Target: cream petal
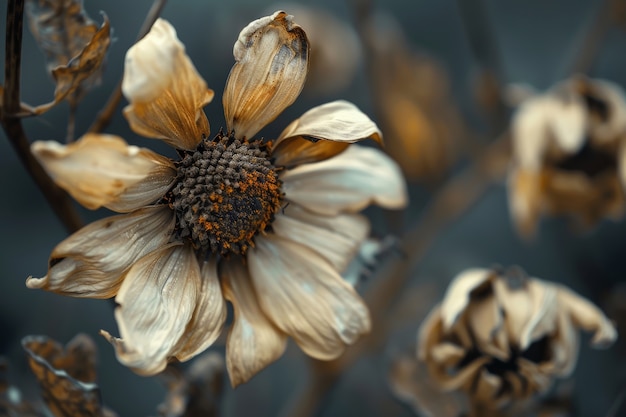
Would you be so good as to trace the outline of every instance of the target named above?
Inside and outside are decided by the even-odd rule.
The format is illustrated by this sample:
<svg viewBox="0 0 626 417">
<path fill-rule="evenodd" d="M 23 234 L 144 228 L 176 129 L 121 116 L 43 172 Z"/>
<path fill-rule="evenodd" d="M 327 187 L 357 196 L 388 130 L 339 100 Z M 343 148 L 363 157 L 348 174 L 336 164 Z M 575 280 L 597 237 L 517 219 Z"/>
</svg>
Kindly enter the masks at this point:
<svg viewBox="0 0 626 417">
<path fill-rule="evenodd" d="M 113 339 L 104 335 L 113 343 L 119 361 L 141 375 L 153 375 L 164 370 L 175 346 L 183 335 L 193 313 L 200 288 L 200 269 L 193 250 L 189 245 L 171 244 L 140 259 L 128 272 L 115 299 L 119 306 L 115 309 L 115 315 L 121 335 L 121 339 Z"/>
<path fill-rule="evenodd" d="M 422 322 L 418 331 L 417 344 L 417 351 L 416 351 L 418 359 L 422 361 L 427 361 L 433 347 L 442 342 L 443 336 L 443 324 L 441 314 L 441 309 L 440 305 L 436 305 L 431 310 L 426 318 Z"/>
<path fill-rule="evenodd" d="M 442 390 L 451 391 L 470 384 L 476 377 L 477 373 L 481 372 L 481 368 L 491 360 L 485 356 L 481 356 L 457 371 L 459 372 L 450 372 L 449 368 L 440 366 L 431 362 L 427 362 L 431 376 L 436 380 Z"/>
<path fill-rule="evenodd" d="M 626 98 L 623 90 L 618 84 L 604 80 L 595 79 L 593 80 L 585 80 L 589 86 L 588 90 L 593 97 L 604 102 L 607 106 L 609 110 L 609 116 L 605 121 L 595 117 L 589 124 L 590 135 L 596 144 L 604 144 L 612 142 L 621 137 L 626 129 Z"/>
<path fill-rule="evenodd" d="M 234 130 L 236 138 L 252 138 L 260 129 L 273 120 L 287 107 L 294 102 L 303 88 L 308 66 L 309 46 L 305 33 L 286 13 L 281 11 L 254 21 L 242 30 L 233 48 L 233 52 L 236 62 L 232 68 L 225 87 L 223 103 L 228 131 Z"/>
<path fill-rule="evenodd" d="M 459 363 L 466 355 L 466 351 L 459 346 L 448 342 L 444 342 L 433 346 L 429 352 L 431 359 L 447 367 L 452 367 Z"/>
<path fill-rule="evenodd" d="M 201 269 L 201 283 L 198 294 L 198 300 L 191 320 L 187 326 L 184 335 L 174 350 L 176 358 L 182 362 L 190 359 L 203 351 L 213 344 L 220 334 L 227 315 L 226 304 L 223 297 L 218 276 L 216 258 L 203 262 Z"/>
<path fill-rule="evenodd" d="M 403 208 L 408 200 L 406 186 L 400 169 L 394 161 L 382 152 L 376 149 L 352 145 L 342 153 L 334 157 L 318 163 L 304 165 L 287 171 L 281 177 L 286 199 L 301 205 L 310 210 L 320 214 L 332 216 L 346 211 L 351 212 L 359 211 L 372 203 L 391 209 Z"/>
<path fill-rule="evenodd" d="M 138 210 L 129 214 L 119 215 L 102 219 L 87 225 L 57 245 L 50 257 L 48 274 L 42 278 L 28 278 L 26 285 L 30 288 L 39 288 L 70 296 L 96 298 L 109 298 L 116 295 L 124 277 L 124 273 L 139 259 L 167 244 L 171 237 L 175 221 L 173 214 L 167 206 L 155 206 Z"/>
<path fill-rule="evenodd" d="M 177 148 L 191 150 L 195 148 L 202 138 L 210 135 L 208 121 L 202 109 L 213 99 L 214 92 L 209 89 L 185 52 L 185 48 L 178 38 L 175 30 L 166 20 L 158 19 L 148 34 L 129 49 L 126 55 L 122 91 L 131 104 L 124 109 L 124 114 L 135 132 L 146 137 L 158 138 Z"/>
<path fill-rule="evenodd" d="M 284 209 L 282 213 L 277 213 L 275 220 L 272 224 L 272 228 L 275 233 L 285 239 L 293 241 L 308 247 L 324 257 L 338 272 L 343 272 L 354 257 L 358 252 L 361 245 L 369 233 L 369 221 L 364 217 L 357 214 L 345 214 L 331 217 L 319 215 L 308 211 L 292 203 Z"/>
<path fill-rule="evenodd" d="M 234 314 L 233 324 L 229 332 L 226 345 L 226 362 L 231 383 L 233 387 L 246 382 L 256 374 L 281 356 L 284 352 L 287 342 L 287 337 L 266 317 L 258 303 L 249 274 L 239 258 L 224 262 L 221 272 L 223 295 L 233 304 Z"/>
<path fill-rule="evenodd" d="M 555 292 L 541 281 L 534 279 L 525 279 L 522 285 L 511 287 L 505 278 L 497 278 L 493 284 L 494 292 L 500 306 L 505 312 L 504 318 L 506 331 L 512 344 L 521 350 L 525 350 L 533 342 L 554 331 L 556 312 L 555 307 L 556 303 Z"/>
<path fill-rule="evenodd" d="M 370 138 L 382 144 L 382 134 L 375 123 L 350 102 L 339 100 L 315 107 L 290 124 L 282 133 L 273 147 L 273 154 L 278 165 L 289 166 L 296 166 L 305 163 L 321 161 L 337 154 L 346 148 L 347 144 Z"/>
<path fill-rule="evenodd" d="M 471 292 L 491 279 L 493 273 L 490 269 L 470 268 L 455 277 L 449 285 L 441 305 L 441 315 L 443 322 L 443 328 L 447 331 L 453 326 L 467 307 L 470 301 Z"/>
<path fill-rule="evenodd" d="M 257 240 L 256 247 L 249 251 L 248 256 L 251 277 L 261 306 L 268 317 L 283 331 L 294 338 L 305 353 L 318 359 L 328 360 L 338 357 L 344 350 L 346 345 L 354 343 L 359 336 L 370 331 L 370 321 L 368 309 L 359 296 L 350 285 L 346 283 L 330 264 L 314 252 L 302 245 L 285 240 L 275 235 L 269 235 Z"/>
<path fill-rule="evenodd" d="M 88 134 L 77 141 L 66 145 L 53 141 L 38 141 L 33 143 L 31 147 L 33 153 L 56 183 L 65 190 L 80 203 L 91 210 L 104 206 L 113 210 L 127 212 L 155 202 L 164 195 L 175 179 L 175 168 L 170 160 L 147 149 L 127 145 L 123 139 L 112 135 Z"/>
<path fill-rule="evenodd" d="M 489 372 L 483 368 L 480 372 L 475 384 L 472 396 L 474 400 L 482 404 L 493 405 L 502 384 L 501 378 Z"/>
<path fill-rule="evenodd" d="M 612 324 L 602 312 L 602 311 L 586 299 L 580 296 L 564 286 L 557 285 L 557 298 L 560 308 L 566 310 L 574 324 L 586 331 L 593 332 L 592 344 L 598 348 L 605 348 L 611 345 L 617 338 L 617 333 L 615 328 Z"/>
<path fill-rule="evenodd" d="M 499 304 L 493 296 L 487 296 L 472 301 L 469 305 L 466 310 L 467 323 L 471 330 L 476 347 L 482 352 L 504 361 L 509 359 L 510 352 L 508 344 L 502 338 L 506 339 L 506 334 L 504 328 L 504 319 L 503 314 Z"/>
</svg>

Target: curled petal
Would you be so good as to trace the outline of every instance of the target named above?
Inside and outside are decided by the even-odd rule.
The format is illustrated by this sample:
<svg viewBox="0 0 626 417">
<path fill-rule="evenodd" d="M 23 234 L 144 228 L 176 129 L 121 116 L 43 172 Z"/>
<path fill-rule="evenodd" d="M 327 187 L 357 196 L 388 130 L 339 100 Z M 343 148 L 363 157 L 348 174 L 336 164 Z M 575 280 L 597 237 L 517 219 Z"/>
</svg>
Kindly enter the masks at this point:
<svg viewBox="0 0 626 417">
<path fill-rule="evenodd" d="M 274 146 L 273 151 L 277 164 L 287 166 L 295 166 L 305 163 L 321 161 L 337 154 L 346 148 L 347 144 L 370 138 L 382 145 L 382 134 L 375 123 L 350 102 L 339 100 L 318 106 L 304 113 L 301 117 L 290 124 L 281 134 Z"/>
<path fill-rule="evenodd" d="M 176 358 L 180 361 L 186 361 L 210 347 L 220 334 L 227 314 L 226 304 L 222 295 L 217 270 L 217 260 L 213 258 L 204 262 L 201 268 L 201 283 L 198 295 L 198 300 L 191 320 L 187 326 L 184 337 L 180 341 L 174 350 Z"/>
<path fill-rule="evenodd" d="M 324 257 L 338 271 L 343 272 L 356 254 L 369 232 L 369 222 L 365 217 L 355 214 L 345 214 L 331 217 L 315 214 L 293 204 L 284 209 L 284 214 L 277 214 L 272 226 L 275 233 L 285 239 L 291 240 L 308 247 Z"/>
<path fill-rule="evenodd" d="M 50 257 L 48 274 L 42 278 L 29 277 L 26 282 L 27 287 L 42 289 L 76 297 L 109 298 L 117 294 L 126 271 L 139 259 L 154 251 L 167 243 L 171 237 L 174 226 L 175 219 L 170 209 L 164 205 L 142 209 L 126 214 L 105 218 L 92 223 L 81 229 L 60 243 L 53 251 Z"/>
<path fill-rule="evenodd" d="M 346 345 L 352 344 L 363 334 L 369 332 L 370 328 L 369 312 L 363 301 L 350 285 L 346 283 L 331 265 L 314 252 L 302 245 L 288 241 L 274 235 L 268 235 L 256 241 L 256 247 L 250 250 L 248 258 L 250 273 L 260 304 L 267 316 L 283 331 L 294 338 L 305 353 L 318 359 L 328 360 L 338 357 L 344 350 Z"/>
<path fill-rule="evenodd" d="M 53 141 L 34 142 L 31 148 L 33 153 L 58 185 L 64 189 L 84 206 L 90 209 L 96 209 L 103 206 L 121 212 L 127 212 L 155 202 L 165 194 L 175 179 L 175 171 L 173 163 L 167 158 L 161 156 L 147 149 L 129 145 L 121 138 L 111 135 L 87 134 L 79 140 L 68 145 L 63 145 Z"/>
<path fill-rule="evenodd" d="M 234 314 L 233 324 L 228 335 L 226 347 L 226 357 L 227 367 L 231 383 L 233 387 L 246 382 L 256 374 L 281 356 L 286 348 L 287 340 L 286 335 L 282 332 L 266 317 L 258 303 L 257 298 L 251 283 L 249 274 L 246 268 L 240 260 L 226 261 L 221 274 L 224 297 L 233 304 Z"/>
<path fill-rule="evenodd" d="M 285 12 L 280 11 L 254 21 L 242 30 L 232 50 L 236 61 L 229 75 L 224 93 L 223 102 L 227 127 L 229 131 L 234 130 L 236 138 L 251 138 L 268 123 L 273 120 L 288 106 L 293 103 L 303 88 L 308 66 L 309 46 L 305 33 Z"/>
<path fill-rule="evenodd" d="M 586 331 L 593 332 L 592 344 L 598 348 L 605 348 L 611 345 L 617 338 L 617 332 L 615 328 L 600 309 L 586 299 L 575 293 L 566 287 L 558 285 L 557 288 L 557 297 L 560 307 L 566 310 L 574 324 Z"/>
<path fill-rule="evenodd" d="M 540 214 L 545 207 L 544 196 L 546 180 L 546 175 L 539 171 L 529 170 L 522 168 L 517 168 L 511 171 L 508 180 L 508 193 L 509 207 L 514 224 L 519 233 L 525 238 L 529 238 L 535 234 Z"/>
<path fill-rule="evenodd" d="M 456 322 L 468 305 L 470 301 L 471 292 L 490 280 L 492 276 L 492 271 L 488 269 L 472 268 L 465 271 L 457 276 L 449 285 L 441 306 L 441 314 L 444 329 L 449 330 Z"/>
<path fill-rule="evenodd" d="M 152 375 L 160 372 L 165 368 L 175 346 L 183 334 L 195 308 L 197 296 L 200 286 L 200 270 L 193 250 L 188 245 L 172 244 L 139 259 L 127 273 L 116 299 L 119 305 L 114 312 L 120 331 L 121 339 L 113 338 L 107 333 L 103 335 L 114 345 L 118 360 L 139 374 Z"/>
<path fill-rule="evenodd" d="M 575 153 L 583 144 L 587 123 L 586 111 L 582 101 L 567 91 L 561 91 L 554 93 L 534 97 L 523 103 L 516 113 L 511 127 L 514 153 L 517 161 L 522 167 L 531 170 L 536 170 L 540 167 L 551 140 L 563 151 L 569 153 Z"/>
<path fill-rule="evenodd" d="M 405 182 L 400 170 L 396 163 L 379 150 L 353 145 L 342 153 L 328 160 L 295 168 L 284 173 L 281 177 L 286 198 L 316 213 L 332 216 L 344 212 L 357 212 L 372 203 L 388 208 L 403 208 L 408 200 Z"/>
<path fill-rule="evenodd" d="M 177 148 L 193 150 L 203 137 L 209 135 L 209 125 L 202 108 L 212 100 L 214 92 L 207 88 L 206 84 L 185 52 L 184 46 L 177 37 L 175 30 L 166 20 L 158 19 L 148 34 L 129 49 L 126 55 L 122 91 L 131 104 L 124 109 L 124 114 L 135 132 L 146 137 L 158 138 Z"/>
</svg>

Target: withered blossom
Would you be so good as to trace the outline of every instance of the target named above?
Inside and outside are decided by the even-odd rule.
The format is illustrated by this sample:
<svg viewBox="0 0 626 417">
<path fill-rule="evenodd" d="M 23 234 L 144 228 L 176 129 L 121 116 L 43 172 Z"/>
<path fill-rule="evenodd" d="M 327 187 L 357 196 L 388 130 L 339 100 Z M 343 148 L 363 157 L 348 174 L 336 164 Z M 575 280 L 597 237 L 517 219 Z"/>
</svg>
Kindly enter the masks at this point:
<svg viewBox="0 0 626 417">
<path fill-rule="evenodd" d="M 502 409 L 531 398 L 535 394 L 545 392 L 557 377 L 566 377 L 574 371 L 579 345 L 578 329 L 593 332 L 592 345 L 601 349 L 608 346 L 618 337 L 615 328 L 597 307 L 565 286 L 529 277 L 519 267 L 505 270 L 476 268 L 464 271 L 451 282 L 441 303 L 434 308 L 422 324 L 418 336 L 418 358 L 426 364 L 433 379 L 444 391 L 459 390 L 465 392 L 474 405 L 488 409 Z"/>
<path fill-rule="evenodd" d="M 364 26 L 362 35 L 366 49 L 367 62 L 377 115 L 381 127 L 385 134 L 387 152 L 398 162 L 407 178 L 427 182 L 441 177 L 455 160 L 455 154 L 463 128 L 463 124 L 459 112 L 451 98 L 450 83 L 445 68 L 433 58 L 412 48 L 405 36 L 399 22 L 389 15 L 380 13 L 375 15 Z"/>
<path fill-rule="evenodd" d="M 522 236 L 529 237 L 535 233 L 539 219 L 544 215 L 569 215 L 577 219 L 582 226 L 590 227 L 603 218 L 620 219 L 624 210 L 624 189 L 626 181 L 626 103 L 623 90 L 615 84 L 607 81 L 574 77 L 555 86 L 544 94 L 531 97 L 523 102 L 515 115 L 512 125 L 513 162 L 509 177 L 509 191 L 510 207 L 515 225 Z"/>
<path fill-rule="evenodd" d="M 287 126 L 273 143 L 254 136 L 297 98 L 304 84 L 309 56 L 309 46 L 304 30 L 282 11 L 254 21 L 241 31 L 233 50 L 236 62 L 230 72 L 223 98 L 227 129 L 209 137 L 209 124 L 202 109 L 214 96 L 197 72 L 171 24 L 159 19 L 147 36 L 127 51 L 123 91 L 130 103 L 123 112 L 134 131 L 146 137 L 157 138 L 176 148 L 182 158 L 175 162 L 144 148 L 130 146 L 118 136 L 89 134 L 66 147 L 55 142 L 35 142 L 31 149 L 55 181 L 86 207 L 93 209 L 103 206 L 123 214 L 96 221 L 67 238 L 53 250 L 45 278 L 29 278 L 26 285 L 76 297 L 114 298 L 118 306 L 114 312 L 122 338 L 101 332 L 114 346 L 119 360 L 142 375 L 160 373 L 171 360 L 187 361 L 210 346 L 220 334 L 227 316 L 226 299 L 233 304 L 234 316 L 226 342 L 226 363 L 233 386 L 242 383 L 282 355 L 290 335 L 305 353 L 319 359 L 333 359 L 371 327 L 368 309 L 354 289 L 340 275 L 368 235 L 369 221 L 357 212 L 373 203 L 389 208 L 402 208 L 406 203 L 406 189 L 397 165 L 377 149 L 348 145 L 367 138 L 381 142 L 381 134 L 375 123 L 348 101 L 336 101 L 313 108 Z"/>
</svg>

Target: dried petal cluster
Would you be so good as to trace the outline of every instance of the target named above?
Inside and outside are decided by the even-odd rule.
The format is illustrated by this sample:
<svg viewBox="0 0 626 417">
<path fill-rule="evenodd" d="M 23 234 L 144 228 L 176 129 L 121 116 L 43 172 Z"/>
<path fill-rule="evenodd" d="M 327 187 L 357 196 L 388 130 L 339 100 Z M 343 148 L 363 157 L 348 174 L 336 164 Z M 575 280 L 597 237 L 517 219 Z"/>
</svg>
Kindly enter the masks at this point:
<svg viewBox="0 0 626 417">
<path fill-rule="evenodd" d="M 576 77 L 560 83 L 544 94 L 531 97 L 522 103 L 516 114 L 512 124 L 513 146 L 513 163 L 509 178 L 510 207 L 516 227 L 523 236 L 533 236 L 540 216 L 565 214 L 573 216 L 584 226 L 589 227 L 602 218 L 621 218 L 625 207 L 624 188 L 626 184 L 626 102 L 622 88 L 610 82 Z"/>
<path fill-rule="evenodd" d="M 161 372 L 170 360 L 186 361 L 208 348 L 221 333 L 227 319 L 227 302 L 232 303 L 234 314 L 226 342 L 226 363 L 233 386 L 243 383 L 283 354 L 289 336 L 309 355 L 319 359 L 333 359 L 370 329 L 369 311 L 352 286 L 340 277 L 370 232 L 368 220 L 356 212 L 374 203 L 389 208 L 403 208 L 407 202 L 406 190 L 398 165 L 377 149 L 349 145 L 365 139 L 383 140 L 377 125 L 351 103 L 340 100 L 314 107 L 287 126 L 275 141 L 264 142 L 254 136 L 296 99 L 304 85 L 309 57 L 309 44 L 303 29 L 283 11 L 255 20 L 242 30 L 233 50 L 236 61 L 227 80 L 223 101 L 227 129 L 211 139 L 209 123 L 202 109 L 214 96 L 194 67 L 172 25 L 159 18 L 148 35 L 127 51 L 122 91 L 130 103 L 123 111 L 133 130 L 140 135 L 161 140 L 175 148 L 183 160 L 176 162 L 145 149 L 127 145 L 123 139 L 110 135 L 87 135 L 69 146 L 47 141 L 33 143 L 32 151 L 56 182 L 87 208 L 106 207 L 121 214 L 96 221 L 62 241 L 52 252 L 46 277 L 28 279 L 27 285 L 77 297 L 114 298 L 118 306 L 115 312 L 121 338 L 101 332 L 115 347 L 118 360 L 143 375 Z"/>
<path fill-rule="evenodd" d="M 500 409 L 544 391 L 550 387 L 555 377 L 565 377 L 573 371 L 576 363 L 579 344 L 578 329 L 593 332 L 592 344 L 596 347 L 607 347 L 618 337 L 613 326 L 597 307 L 562 285 L 527 277 L 518 267 L 507 271 L 484 269 L 469 269 L 458 275 L 451 283 L 442 302 L 433 309 L 420 328 L 418 352 L 419 359 L 425 362 L 431 376 L 443 390 L 463 390 L 473 403 L 492 409 Z"/>
</svg>

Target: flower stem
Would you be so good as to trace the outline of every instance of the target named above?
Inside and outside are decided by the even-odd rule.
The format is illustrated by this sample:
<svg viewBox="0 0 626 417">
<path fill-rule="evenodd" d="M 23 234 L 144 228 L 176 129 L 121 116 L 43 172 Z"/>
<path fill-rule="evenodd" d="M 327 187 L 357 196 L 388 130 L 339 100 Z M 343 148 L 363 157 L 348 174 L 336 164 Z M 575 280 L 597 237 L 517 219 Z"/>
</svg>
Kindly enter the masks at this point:
<svg viewBox="0 0 626 417">
<path fill-rule="evenodd" d="M 40 189 L 53 210 L 68 232 L 73 232 L 82 227 L 82 223 L 69 195 L 54 183 L 30 151 L 30 144 L 19 118 L 14 116 L 21 111 L 20 92 L 21 48 L 22 44 L 24 6 L 24 0 L 9 0 L 7 7 L 5 55 L 5 82 L 2 99 L 2 105 L 0 109 L 0 123 L 20 160 Z"/>
</svg>

